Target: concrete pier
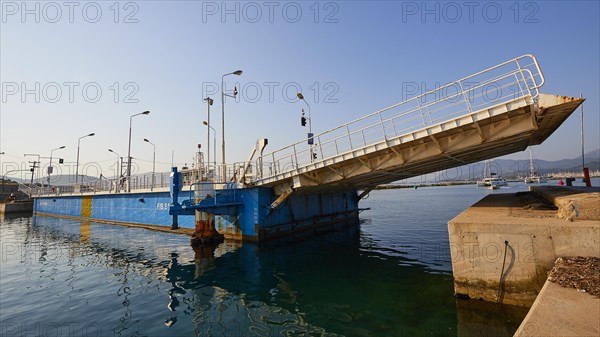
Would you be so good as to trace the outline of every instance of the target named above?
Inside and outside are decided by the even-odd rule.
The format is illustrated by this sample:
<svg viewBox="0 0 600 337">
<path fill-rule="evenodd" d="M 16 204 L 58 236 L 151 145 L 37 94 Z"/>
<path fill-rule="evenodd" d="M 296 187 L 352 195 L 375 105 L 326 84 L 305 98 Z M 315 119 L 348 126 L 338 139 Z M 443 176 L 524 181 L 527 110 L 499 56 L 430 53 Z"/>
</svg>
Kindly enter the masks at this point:
<svg viewBox="0 0 600 337">
<path fill-rule="evenodd" d="M 0 214 L 4 214 L 17 213 L 27 214 L 31 215 L 33 210 L 33 201 L 29 200 L 27 201 L 18 201 L 7 203 L 0 203 Z"/>
<path fill-rule="evenodd" d="M 516 337 L 535 336 L 557 337 L 576 336 L 596 336 L 600 335 L 599 315 L 600 305 L 600 299 L 596 298 L 589 294 L 581 293 L 574 289 L 565 288 L 551 282 L 547 281 L 539 295 L 539 300 L 535 302 L 525 319 L 515 334 Z"/>
<path fill-rule="evenodd" d="M 533 304 L 557 258 L 563 256 L 587 256 L 600 257 L 600 218 L 597 211 L 600 206 L 600 189 L 563 188 L 539 186 L 527 193 L 489 195 L 454 218 L 448 224 L 454 278 L 455 294 L 461 296 L 529 307 Z"/>
<path fill-rule="evenodd" d="M 571 336 L 600 336 L 600 298 L 598 298 L 600 270 L 600 260 L 592 258 L 559 258 L 550 276 L 546 282 L 536 300 L 514 335 L 518 337 L 533 336 L 554 336 L 558 337 Z M 570 260 L 571 266 L 566 268 L 564 260 Z"/>
</svg>

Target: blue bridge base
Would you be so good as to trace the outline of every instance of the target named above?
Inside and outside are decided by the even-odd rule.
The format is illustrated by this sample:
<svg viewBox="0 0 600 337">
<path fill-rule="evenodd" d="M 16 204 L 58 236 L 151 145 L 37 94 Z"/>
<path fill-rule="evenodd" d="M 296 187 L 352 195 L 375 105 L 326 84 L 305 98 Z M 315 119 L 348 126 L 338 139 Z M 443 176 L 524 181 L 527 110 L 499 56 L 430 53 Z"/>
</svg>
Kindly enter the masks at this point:
<svg viewBox="0 0 600 337">
<path fill-rule="evenodd" d="M 215 215 L 215 229 L 226 237 L 232 239 L 257 241 L 270 238 L 286 236 L 301 232 L 326 230 L 340 224 L 358 219 L 358 197 L 356 191 L 352 190 L 314 194 L 292 194 L 277 207 L 270 208 L 277 197 L 270 187 L 217 190 L 214 198 L 208 198 L 196 204 L 190 198 L 188 193 L 180 193 L 174 203 L 172 194 L 168 192 L 152 192 L 134 193 L 36 197 L 34 201 L 34 212 L 38 214 L 60 216 L 95 221 L 148 225 L 171 227 L 173 223 L 173 214 L 177 214 L 177 222 L 179 227 L 194 229 L 196 223 L 194 215 L 196 210 Z"/>
<path fill-rule="evenodd" d="M 356 191 L 352 190 L 348 191 L 316 194 L 292 194 L 276 208 L 271 208 L 272 203 L 278 198 L 271 188 L 248 188 L 236 190 L 236 196 L 237 206 L 230 207 L 229 212 L 234 207 L 235 213 L 224 214 L 223 210 L 215 209 L 213 213 L 216 217 L 215 226 L 218 232 L 223 234 L 227 237 L 241 239 L 259 240 L 289 235 L 303 231 L 317 231 L 326 229 L 330 226 L 358 218 L 358 197 Z M 202 211 L 212 214 L 213 210 L 200 207 Z"/>
</svg>

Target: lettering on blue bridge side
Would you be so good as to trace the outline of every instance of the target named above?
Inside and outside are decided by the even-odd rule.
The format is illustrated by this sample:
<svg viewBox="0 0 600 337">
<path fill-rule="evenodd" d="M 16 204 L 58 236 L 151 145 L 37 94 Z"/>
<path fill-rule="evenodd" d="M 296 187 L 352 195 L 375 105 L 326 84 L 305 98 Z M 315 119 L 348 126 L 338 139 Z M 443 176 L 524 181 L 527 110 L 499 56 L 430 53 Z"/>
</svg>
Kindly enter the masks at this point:
<svg viewBox="0 0 600 337">
<path fill-rule="evenodd" d="M 171 203 L 165 202 L 157 202 L 156 207 L 157 210 L 169 210 L 170 204 Z"/>
</svg>

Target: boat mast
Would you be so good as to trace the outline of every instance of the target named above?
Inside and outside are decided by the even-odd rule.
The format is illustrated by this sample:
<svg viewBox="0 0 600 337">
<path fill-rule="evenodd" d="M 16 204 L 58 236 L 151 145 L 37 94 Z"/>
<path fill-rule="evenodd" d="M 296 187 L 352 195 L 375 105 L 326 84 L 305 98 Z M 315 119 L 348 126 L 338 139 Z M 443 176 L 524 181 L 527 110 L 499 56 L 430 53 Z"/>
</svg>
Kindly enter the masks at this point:
<svg viewBox="0 0 600 337">
<path fill-rule="evenodd" d="M 535 176 L 535 172 L 533 160 L 532 154 L 532 150 L 530 146 L 529 153 L 530 151 L 530 175 L 531 177 Z"/>
</svg>

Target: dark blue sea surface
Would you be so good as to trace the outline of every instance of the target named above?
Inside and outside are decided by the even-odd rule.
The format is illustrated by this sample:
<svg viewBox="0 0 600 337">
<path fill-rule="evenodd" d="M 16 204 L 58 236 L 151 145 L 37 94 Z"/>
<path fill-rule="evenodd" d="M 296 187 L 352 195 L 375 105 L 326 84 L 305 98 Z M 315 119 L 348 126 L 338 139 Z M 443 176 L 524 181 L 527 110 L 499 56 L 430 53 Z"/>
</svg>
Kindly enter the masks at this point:
<svg viewBox="0 0 600 337">
<path fill-rule="evenodd" d="M 226 242 L 216 246 L 193 250 L 186 236 L 90 222 L 44 217 L 4 218 L 0 226 L 1 253 L 0 278 L 0 336 L 17 336 L 416 336 L 511 336 L 526 313 L 526 309 L 458 299 L 453 296 L 452 272 L 447 229 L 447 221 L 487 194 L 527 190 L 525 185 L 513 183 L 510 188 L 492 191 L 470 185 L 373 191 L 359 206 L 367 209 L 360 214 L 360 221 L 335 231 L 296 239 L 270 242 L 265 244 Z"/>
</svg>

